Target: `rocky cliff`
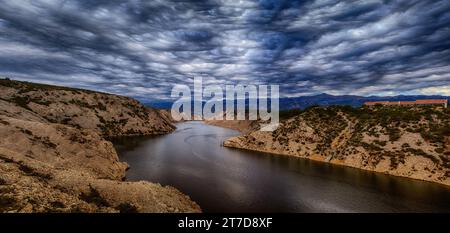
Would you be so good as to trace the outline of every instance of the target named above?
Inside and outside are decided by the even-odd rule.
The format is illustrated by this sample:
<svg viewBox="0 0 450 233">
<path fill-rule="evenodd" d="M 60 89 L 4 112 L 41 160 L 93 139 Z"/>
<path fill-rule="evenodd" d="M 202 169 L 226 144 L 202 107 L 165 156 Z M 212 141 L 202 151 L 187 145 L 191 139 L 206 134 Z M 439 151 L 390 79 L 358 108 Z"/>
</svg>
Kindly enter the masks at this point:
<svg viewBox="0 0 450 233">
<path fill-rule="evenodd" d="M 128 165 L 120 161 L 112 143 L 104 138 L 119 136 L 148 135 L 168 133 L 176 128 L 157 111 L 143 106 L 135 100 L 126 97 L 75 89 L 8 80 L 2 79 L 0 85 L 0 212 L 199 212 L 201 208 L 186 196 L 173 188 L 147 182 L 123 182 Z"/>
<path fill-rule="evenodd" d="M 370 108 L 332 107 L 312 107 L 282 122 L 281 126 L 274 132 L 253 131 L 245 135 L 229 139 L 224 142 L 225 146 L 305 158 L 400 176 L 429 181 L 450 185 L 450 111 L 441 107 L 386 107 L 379 106 Z"/>
</svg>

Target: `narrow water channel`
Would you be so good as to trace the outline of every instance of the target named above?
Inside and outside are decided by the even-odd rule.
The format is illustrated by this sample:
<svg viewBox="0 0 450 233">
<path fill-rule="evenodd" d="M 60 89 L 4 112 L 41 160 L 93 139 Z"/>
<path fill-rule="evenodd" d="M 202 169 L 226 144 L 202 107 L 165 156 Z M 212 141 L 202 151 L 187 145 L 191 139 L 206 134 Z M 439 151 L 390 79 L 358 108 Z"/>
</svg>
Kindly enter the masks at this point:
<svg viewBox="0 0 450 233">
<path fill-rule="evenodd" d="M 199 122 L 185 122 L 177 125 L 177 131 L 171 134 L 155 137 L 126 138 L 114 142 L 122 161 L 129 163 L 131 167 L 127 174 L 127 180 L 145 180 L 175 187 L 189 196 L 201 206 L 204 212 L 450 212 L 450 188 L 442 185 L 391 176 L 301 159 L 221 147 L 221 142 L 240 133 L 236 131 L 209 125 Z"/>
</svg>

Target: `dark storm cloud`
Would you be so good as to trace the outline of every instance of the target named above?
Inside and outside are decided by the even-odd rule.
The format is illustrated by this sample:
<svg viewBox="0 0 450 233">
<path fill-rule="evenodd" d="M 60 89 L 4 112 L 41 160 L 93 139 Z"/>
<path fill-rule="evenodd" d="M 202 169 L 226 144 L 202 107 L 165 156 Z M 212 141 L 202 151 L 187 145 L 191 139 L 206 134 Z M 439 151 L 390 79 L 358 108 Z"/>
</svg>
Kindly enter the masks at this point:
<svg viewBox="0 0 450 233">
<path fill-rule="evenodd" d="M 322 0 L 310 1 L 267 0 L 253 1 L 212 0 L 208 1 L 126 0 L 67 1 L 61 0 L 33 0 L 24 1 L 2 0 L 0 6 L 0 74 L 26 80 L 74 86 L 129 95 L 140 98 L 167 98 L 173 84 L 189 84 L 194 76 L 203 76 L 205 83 L 222 85 L 227 83 L 270 84 L 281 84 L 282 96 L 294 96 L 320 93 L 339 94 L 379 95 L 402 94 L 450 94 L 450 1 L 404 0 L 386 1 L 378 0 L 356 1 Z"/>
</svg>

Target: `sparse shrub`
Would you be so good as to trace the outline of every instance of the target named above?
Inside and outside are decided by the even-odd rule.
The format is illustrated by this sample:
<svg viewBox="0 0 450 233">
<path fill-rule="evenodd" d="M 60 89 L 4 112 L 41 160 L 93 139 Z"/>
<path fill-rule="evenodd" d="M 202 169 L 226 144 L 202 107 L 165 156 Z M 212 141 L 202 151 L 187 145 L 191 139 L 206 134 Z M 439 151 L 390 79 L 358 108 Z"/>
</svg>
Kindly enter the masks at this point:
<svg viewBox="0 0 450 233">
<path fill-rule="evenodd" d="M 128 203 L 122 203 L 116 207 L 120 212 L 121 213 L 138 213 L 138 210 L 136 206 L 132 204 Z"/>
<path fill-rule="evenodd" d="M 31 111 L 31 109 L 28 105 L 28 104 L 30 101 L 28 97 L 16 96 L 11 99 L 11 101 L 12 101 L 17 105 L 21 107 Z"/>
<path fill-rule="evenodd" d="M 81 193 L 80 195 L 80 199 L 89 203 L 92 203 L 98 206 L 109 207 L 110 207 L 110 205 L 107 200 L 103 198 L 100 194 L 97 189 L 96 189 L 90 185 L 89 188 L 90 189 L 88 193 Z"/>
<path fill-rule="evenodd" d="M 10 125 L 11 124 L 7 121 L 0 119 L 0 124 L 6 125 Z"/>
<path fill-rule="evenodd" d="M 7 181 L 1 177 L 0 178 L 0 185 L 6 185 L 7 183 Z"/>
<path fill-rule="evenodd" d="M 21 132 L 27 134 L 27 135 L 31 135 L 32 136 L 33 135 L 32 131 L 31 131 L 27 129 L 21 129 Z"/>
<path fill-rule="evenodd" d="M 437 148 L 436 147 L 435 152 L 440 154 L 444 152 L 444 149 L 442 148 Z"/>
<path fill-rule="evenodd" d="M 64 203 L 63 203 L 59 201 L 55 201 L 50 203 L 53 208 L 57 208 L 57 209 L 61 208 L 65 208 L 65 207 Z"/>
<path fill-rule="evenodd" d="M 374 143 L 383 147 L 386 146 L 387 142 L 386 141 L 374 140 Z"/>
<path fill-rule="evenodd" d="M 11 209 L 15 209 L 18 207 L 17 204 L 18 202 L 14 196 L 6 195 L 0 195 L 0 212 L 5 212 L 10 210 Z"/>
<path fill-rule="evenodd" d="M 27 175 L 29 176 L 33 176 L 43 180 L 48 180 L 53 178 L 50 174 L 42 173 L 37 171 L 33 168 L 27 165 L 22 162 L 18 162 L 20 163 L 17 163 L 19 167 L 18 168 Z"/>
</svg>

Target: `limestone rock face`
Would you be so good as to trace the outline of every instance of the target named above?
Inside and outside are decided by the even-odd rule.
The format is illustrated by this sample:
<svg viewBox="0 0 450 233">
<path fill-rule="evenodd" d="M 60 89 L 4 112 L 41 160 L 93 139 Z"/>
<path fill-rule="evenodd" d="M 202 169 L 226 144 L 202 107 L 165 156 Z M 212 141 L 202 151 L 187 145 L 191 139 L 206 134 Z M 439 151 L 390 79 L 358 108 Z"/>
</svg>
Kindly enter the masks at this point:
<svg viewBox="0 0 450 233">
<path fill-rule="evenodd" d="M 120 161 L 112 143 L 104 138 L 116 136 L 151 135 L 171 132 L 175 127 L 156 110 L 146 108 L 136 101 L 129 98 L 88 91 L 6 80 L 0 80 L 0 212 L 201 212 L 200 207 L 188 197 L 174 188 L 148 182 L 123 182 L 128 165 Z"/>
<path fill-rule="evenodd" d="M 265 152 L 299 157 L 348 166 L 394 175 L 435 182 L 450 186 L 450 110 L 440 107 L 423 107 L 379 107 L 355 109 L 344 107 L 312 108 L 282 122 L 279 128 L 273 132 L 263 132 L 255 130 L 242 136 L 232 138 L 224 142 L 224 146 Z"/>
</svg>

